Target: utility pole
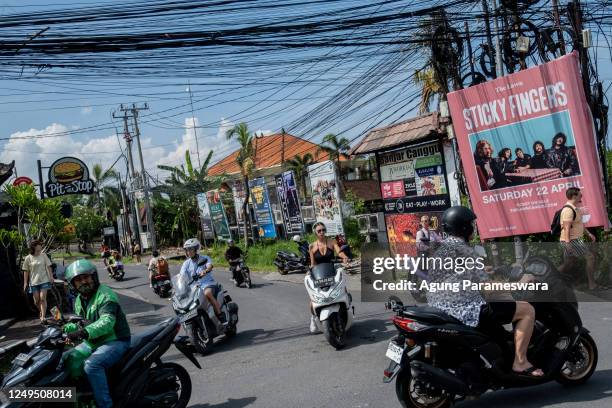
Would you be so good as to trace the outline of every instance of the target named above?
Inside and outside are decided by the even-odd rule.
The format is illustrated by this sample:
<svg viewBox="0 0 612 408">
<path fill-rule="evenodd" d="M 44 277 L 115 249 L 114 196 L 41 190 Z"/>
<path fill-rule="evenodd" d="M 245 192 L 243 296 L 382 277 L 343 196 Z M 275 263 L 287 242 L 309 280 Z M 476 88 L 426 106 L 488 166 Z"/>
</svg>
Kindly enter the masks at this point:
<svg viewBox="0 0 612 408">
<path fill-rule="evenodd" d="M 496 64 L 498 71 L 497 75 L 501 78 L 504 74 L 504 69 L 503 71 L 501 48 L 499 36 L 500 34 L 498 20 L 498 8 L 496 0 L 492 0 L 492 3 L 494 11 L 494 17 L 495 39 L 495 54 Z"/>
<path fill-rule="evenodd" d="M 485 29 L 489 51 L 495 54 L 491 60 L 493 79 L 497 78 L 497 66 L 496 59 L 497 51 L 493 45 L 492 36 L 490 26 L 490 21 L 488 5 L 486 0 L 482 0 L 482 5 L 485 23 Z"/>
<path fill-rule="evenodd" d="M 561 28 L 559 11 L 558 4 L 558 0 L 552 0 L 553 12 L 553 16 L 555 24 L 557 31 L 558 40 L 560 47 L 560 51 L 561 55 L 566 55 L 566 50 L 565 41 L 563 36 L 563 32 Z"/>
<path fill-rule="evenodd" d="M 134 169 L 132 151 L 132 143 L 133 139 L 130 134 L 129 130 L 127 113 L 124 110 L 123 115 L 117 115 L 113 112 L 113 117 L 123 119 L 124 127 L 124 140 L 126 141 L 128 158 L 128 174 L 131 180 L 132 187 L 131 190 L 134 190 L 135 184 L 137 180 L 136 174 Z M 134 225 L 137 226 L 137 231 L 132 231 L 132 239 L 142 244 L 140 238 L 140 233 L 143 232 L 141 220 L 139 214 L 138 202 L 137 201 L 132 193 L 133 212 L 132 210 L 134 221 Z M 129 216 L 128 218 L 128 226 L 129 224 Z"/>
<path fill-rule="evenodd" d="M 150 236 L 152 250 L 157 250 L 156 240 L 152 214 L 151 209 L 149 191 L 150 190 L 148 178 L 146 176 L 145 166 L 142 151 L 140 137 L 140 132 L 138 124 L 138 115 L 141 110 L 149 110 L 147 103 L 140 107 L 133 103 L 131 107 L 125 107 L 121 106 L 121 110 L 125 112 L 131 112 L 131 116 L 133 120 L 134 134 L 136 140 L 138 151 L 141 167 L 141 171 L 139 179 L 144 192 L 144 201 L 147 220 L 147 231 Z"/>
<path fill-rule="evenodd" d="M 191 88 L 190 81 L 188 81 L 188 89 L 190 100 L 191 109 L 192 117 L 192 124 L 196 143 L 196 147 L 198 162 L 198 170 L 202 169 L 201 168 L 199 145 L 197 131 L 195 121 L 194 110 L 193 105 L 192 92 Z"/>
</svg>

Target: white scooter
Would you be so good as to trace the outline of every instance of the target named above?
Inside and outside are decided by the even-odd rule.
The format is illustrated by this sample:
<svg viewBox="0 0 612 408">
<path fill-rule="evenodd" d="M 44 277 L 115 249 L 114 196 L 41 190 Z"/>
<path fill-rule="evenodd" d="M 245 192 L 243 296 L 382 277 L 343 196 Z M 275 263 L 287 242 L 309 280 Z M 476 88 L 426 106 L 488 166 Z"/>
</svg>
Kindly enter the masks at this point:
<svg viewBox="0 0 612 408">
<path fill-rule="evenodd" d="M 315 321 L 318 328 L 324 333 L 326 338 L 331 345 L 337 349 L 342 349 L 345 345 L 345 335 L 352 324 L 354 315 L 354 306 L 352 306 L 352 295 L 347 291 L 346 284 L 346 278 L 342 267 L 334 267 L 334 264 L 328 263 L 314 266 L 311 271 L 305 278 L 305 285 L 313 306 L 315 313 Z"/>
<path fill-rule="evenodd" d="M 192 344 L 197 352 L 203 355 L 209 351 L 213 344 L 213 339 L 222 334 L 228 337 L 234 336 L 237 330 L 238 316 L 238 305 L 234 302 L 221 284 L 217 284 L 215 296 L 226 318 L 227 324 L 221 323 L 215 314 L 213 306 L 208 301 L 194 278 L 190 278 L 185 274 L 180 273 L 171 278 L 174 289 L 174 295 L 172 299 L 174 311 L 180 319 L 181 324 L 188 335 Z"/>
</svg>

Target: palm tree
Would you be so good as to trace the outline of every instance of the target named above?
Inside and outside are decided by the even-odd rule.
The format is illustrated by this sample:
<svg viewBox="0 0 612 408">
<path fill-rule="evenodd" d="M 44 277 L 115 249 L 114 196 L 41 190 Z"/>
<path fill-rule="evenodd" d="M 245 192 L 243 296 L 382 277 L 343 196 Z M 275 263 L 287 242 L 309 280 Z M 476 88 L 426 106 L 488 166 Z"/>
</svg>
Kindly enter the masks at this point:
<svg viewBox="0 0 612 408">
<path fill-rule="evenodd" d="M 185 164 L 178 166 L 157 165 L 159 169 L 170 172 L 170 176 L 165 180 L 165 184 L 154 189 L 156 204 L 159 204 L 161 213 L 165 211 L 166 216 L 172 218 L 171 226 L 165 225 L 167 220 L 156 218 L 156 224 L 160 225 L 160 230 L 170 230 L 172 238 L 181 239 L 193 236 L 194 225 L 201 225 L 192 221 L 197 218 L 197 211 L 196 194 L 208 191 L 220 183 L 220 178 L 208 176 L 208 167 L 212 158 L 213 153 L 211 149 L 200 169 L 194 168 L 188 149 L 185 154 Z M 164 199 L 159 193 L 165 193 L 169 196 L 169 200 Z"/>
<path fill-rule="evenodd" d="M 421 102 L 419 106 L 419 114 L 424 114 L 429 112 L 429 108 L 435 96 L 443 93 L 442 87 L 433 68 L 429 67 L 415 72 L 414 81 L 417 85 L 421 87 Z"/>
<path fill-rule="evenodd" d="M 112 168 L 104 170 L 100 164 L 95 164 L 92 168 L 91 177 L 94 184 L 94 194 L 88 200 L 87 205 L 97 207 L 99 213 L 104 215 L 104 209 L 108 209 L 114 214 L 118 214 L 119 212 L 120 193 L 118 187 L 106 185 L 105 184 L 118 178 L 118 173 Z"/>
<path fill-rule="evenodd" d="M 248 247 L 248 215 L 247 211 L 250 193 L 249 182 L 249 176 L 254 168 L 255 153 L 253 143 L 254 135 L 250 134 L 247 124 L 242 122 L 226 132 L 227 140 L 236 139 L 240 146 L 236 160 L 240 168 L 243 179 L 245 191 L 245 199 L 242 206 L 244 225 L 244 239 L 245 247 Z"/>
<path fill-rule="evenodd" d="M 340 170 L 340 157 L 348 158 L 348 153 L 350 149 L 350 141 L 343 137 L 339 138 L 334 134 L 330 133 L 325 136 L 322 140 L 322 145 L 318 148 L 316 153 L 317 155 L 321 152 L 327 153 L 330 160 L 334 161 L 339 172 Z"/>
<path fill-rule="evenodd" d="M 309 164 L 310 165 L 315 162 L 311 153 L 307 153 L 302 156 L 296 155 L 291 159 L 287 160 L 289 167 L 294 173 L 296 178 L 300 184 L 302 194 L 302 200 L 306 199 L 306 175 Z"/>
</svg>

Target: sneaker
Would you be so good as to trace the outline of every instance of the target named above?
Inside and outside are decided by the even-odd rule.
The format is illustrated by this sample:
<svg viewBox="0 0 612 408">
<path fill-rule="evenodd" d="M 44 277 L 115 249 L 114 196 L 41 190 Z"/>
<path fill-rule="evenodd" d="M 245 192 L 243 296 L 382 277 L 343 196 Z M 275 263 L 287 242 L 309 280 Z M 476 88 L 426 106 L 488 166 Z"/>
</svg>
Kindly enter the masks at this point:
<svg viewBox="0 0 612 408">
<path fill-rule="evenodd" d="M 318 328 L 315 321 L 315 317 L 313 316 L 311 316 L 310 325 L 310 332 L 311 334 L 315 334 L 319 332 Z"/>
</svg>

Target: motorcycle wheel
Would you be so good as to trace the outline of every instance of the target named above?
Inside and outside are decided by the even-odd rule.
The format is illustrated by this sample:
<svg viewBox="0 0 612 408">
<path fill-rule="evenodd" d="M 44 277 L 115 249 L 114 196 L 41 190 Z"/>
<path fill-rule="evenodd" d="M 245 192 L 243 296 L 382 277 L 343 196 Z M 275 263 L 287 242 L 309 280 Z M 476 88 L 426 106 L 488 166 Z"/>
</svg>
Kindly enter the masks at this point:
<svg viewBox="0 0 612 408">
<path fill-rule="evenodd" d="M 285 275 L 289 272 L 285 269 L 283 269 L 279 267 L 278 270 L 281 275 Z"/>
<path fill-rule="evenodd" d="M 206 323 L 207 327 L 207 337 L 203 332 L 198 323 L 194 321 L 189 323 L 186 331 L 187 331 L 189 338 L 197 353 L 204 355 L 209 351 L 213 344 L 213 336 L 211 335 L 212 331 L 210 325 L 211 324 Z"/>
<path fill-rule="evenodd" d="M 585 383 L 592 375 L 596 368 L 598 360 L 598 350 L 595 342 L 589 334 L 582 334 L 577 344 L 571 352 L 569 357 L 561 369 L 556 378 L 557 382 L 565 386 L 576 386 Z"/>
<path fill-rule="evenodd" d="M 412 376 L 409 368 L 404 368 L 398 374 L 396 380 L 396 394 L 399 401 L 403 408 L 446 408 L 450 406 L 452 401 L 452 396 L 448 394 L 444 394 L 434 397 L 417 393 L 415 387 L 416 383 Z"/>
<path fill-rule="evenodd" d="M 186 369 L 180 365 L 175 363 L 164 363 L 159 366 L 163 369 L 171 369 L 174 371 L 177 391 L 179 395 L 178 401 L 170 407 L 174 408 L 185 408 L 188 404 L 191 396 L 192 390 L 192 385 L 191 381 L 190 376 Z"/>
<path fill-rule="evenodd" d="M 345 333 L 344 327 L 344 323 L 339 313 L 332 313 L 328 318 L 322 322 L 323 330 L 325 336 L 328 342 L 337 350 L 339 350 L 345 347 L 344 337 Z"/>
<path fill-rule="evenodd" d="M 252 288 L 252 284 L 250 276 L 250 271 L 246 270 L 248 271 L 243 273 L 244 277 L 244 281 L 246 286 L 248 289 Z"/>
<path fill-rule="evenodd" d="M 122 281 L 124 277 L 125 273 L 123 271 L 119 272 L 119 273 L 115 275 L 115 280 L 118 281 Z"/>
</svg>

